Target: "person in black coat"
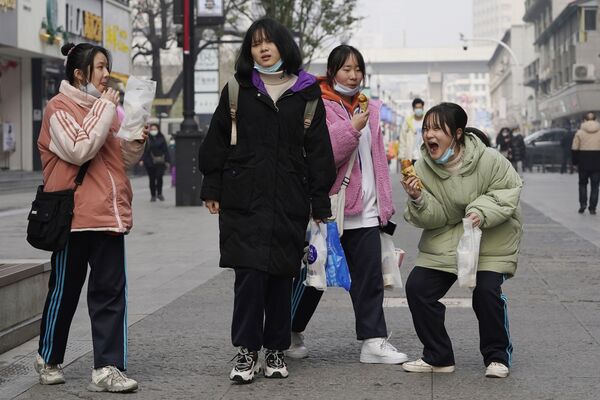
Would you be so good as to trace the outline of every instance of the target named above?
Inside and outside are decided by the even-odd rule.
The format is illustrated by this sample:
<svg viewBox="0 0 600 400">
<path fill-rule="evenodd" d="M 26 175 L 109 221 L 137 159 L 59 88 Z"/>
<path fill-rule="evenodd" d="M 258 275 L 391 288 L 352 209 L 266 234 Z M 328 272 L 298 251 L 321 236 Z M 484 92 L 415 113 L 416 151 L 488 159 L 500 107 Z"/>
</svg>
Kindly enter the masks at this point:
<svg viewBox="0 0 600 400">
<path fill-rule="evenodd" d="M 167 167 L 170 162 L 170 158 L 167 144 L 164 135 L 161 133 L 157 124 L 151 124 L 149 128 L 149 134 L 147 143 L 141 163 L 146 169 L 149 179 L 149 185 L 151 196 L 150 202 L 155 202 L 157 198 L 161 201 L 165 201 L 162 192 L 163 180 L 163 176 Z"/>
<path fill-rule="evenodd" d="M 310 217 L 318 222 L 331 216 L 328 193 L 337 175 L 320 90 L 315 77 L 300 69 L 301 61 L 300 51 L 289 31 L 277 21 L 266 18 L 254 22 L 246 34 L 236 64 L 236 79 L 240 85 L 236 112 L 237 144 L 231 145 L 232 122 L 227 85 L 222 91 L 220 100 L 199 153 L 199 167 L 204 176 L 200 195 L 211 213 L 219 215 L 221 267 L 235 269 L 235 291 L 232 331 L 232 345 L 239 347 L 236 363 L 229 377 L 234 381 L 251 382 L 259 369 L 258 350 L 265 348 L 265 376 L 285 378 L 289 374 L 282 353 L 290 346 L 292 278 L 299 273 L 303 253 L 305 233 Z M 318 104 L 310 128 L 304 130 L 304 113 L 307 102 L 316 99 Z"/>
<path fill-rule="evenodd" d="M 512 137 L 512 132 L 507 126 L 501 129 L 496 138 L 496 147 L 501 154 L 505 156 L 508 160 L 512 160 L 512 151 L 511 147 Z"/>
<path fill-rule="evenodd" d="M 513 130 L 512 134 L 511 145 L 511 162 L 516 171 L 520 174 L 524 172 L 524 163 L 526 159 L 526 147 L 523 136 L 522 136 L 518 127 Z"/>
</svg>

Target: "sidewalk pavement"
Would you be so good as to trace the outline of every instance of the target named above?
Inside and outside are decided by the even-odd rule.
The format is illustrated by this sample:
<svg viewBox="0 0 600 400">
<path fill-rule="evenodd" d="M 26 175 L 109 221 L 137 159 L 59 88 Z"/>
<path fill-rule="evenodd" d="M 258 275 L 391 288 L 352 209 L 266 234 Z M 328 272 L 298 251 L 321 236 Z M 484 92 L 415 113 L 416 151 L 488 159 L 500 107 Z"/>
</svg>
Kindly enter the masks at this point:
<svg viewBox="0 0 600 400">
<path fill-rule="evenodd" d="M 577 214 L 576 176 L 526 174 L 523 194 L 525 229 L 517 275 L 503 286 L 508 297 L 512 340 L 515 348 L 512 375 L 504 380 L 486 379 L 478 345 L 477 321 L 470 307 L 470 291 L 455 287 L 447 294 L 447 328 L 453 340 L 458 370 L 452 375 L 407 374 L 398 366 L 363 365 L 358 362 L 360 347 L 354 336 L 354 319 L 349 296 L 340 289 L 328 289 L 305 334 L 311 357 L 304 360 L 289 360 L 290 379 L 272 381 L 260 377 L 253 385 L 231 385 L 228 375 L 235 352 L 230 343 L 230 323 L 233 295 L 233 273 L 217 269 L 217 223 L 204 209 L 175 207 L 167 203 L 148 203 L 143 181 L 134 181 L 136 227 L 127 241 L 130 270 L 130 322 L 129 375 L 140 381 L 140 390 L 128 397 L 143 399 L 235 399 L 239 398 L 312 399 L 468 399 L 481 397 L 491 399 L 595 399 L 600 388 L 600 279 L 597 271 L 600 247 L 583 237 L 592 235 L 598 227 L 598 221 L 587 214 L 582 217 Z M 82 299 L 71 335 L 68 358 L 74 361 L 65 368 L 68 384 L 52 387 L 37 385 L 30 366 L 36 345 L 31 342 L 12 352 L 12 358 L 0 355 L 0 398 L 29 399 L 53 398 L 70 399 L 118 398 L 117 395 L 88 393 L 85 388 L 90 377 L 89 324 Z M 420 357 L 421 346 L 415 334 L 403 291 L 386 292 L 386 315 L 392 343 L 412 357 Z M 17 255 L 33 255 L 18 235 L 20 216 L 0 217 L 0 237 L 9 239 L 9 246 L 1 248 L 0 258 L 13 258 Z M 402 272 L 405 280 L 413 263 L 419 232 L 402 221 L 399 214 L 395 219 L 400 222 L 394 241 L 408 253 Z M 396 209 L 402 210 L 404 197 L 394 175 Z"/>
</svg>

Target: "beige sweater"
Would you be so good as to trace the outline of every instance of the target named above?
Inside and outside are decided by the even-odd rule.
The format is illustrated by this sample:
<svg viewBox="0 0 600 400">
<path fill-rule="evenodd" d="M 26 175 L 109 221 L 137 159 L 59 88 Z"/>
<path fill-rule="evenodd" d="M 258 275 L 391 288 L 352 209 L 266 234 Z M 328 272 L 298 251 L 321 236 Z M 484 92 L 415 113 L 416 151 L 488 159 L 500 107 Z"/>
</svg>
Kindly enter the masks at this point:
<svg viewBox="0 0 600 400">
<path fill-rule="evenodd" d="M 260 75 L 265 85 L 267 91 L 269 95 L 272 99 L 275 104 L 284 92 L 289 89 L 294 85 L 298 78 L 296 75 L 288 75 L 282 72 L 275 74 L 267 74 L 261 73 Z"/>
</svg>

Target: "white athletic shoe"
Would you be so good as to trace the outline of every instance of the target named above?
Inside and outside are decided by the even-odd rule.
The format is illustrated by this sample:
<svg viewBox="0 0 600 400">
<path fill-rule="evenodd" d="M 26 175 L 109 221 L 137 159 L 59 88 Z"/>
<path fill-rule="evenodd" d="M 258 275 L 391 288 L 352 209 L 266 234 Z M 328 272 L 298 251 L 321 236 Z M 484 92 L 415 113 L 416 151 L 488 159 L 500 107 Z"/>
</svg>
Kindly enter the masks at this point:
<svg viewBox="0 0 600 400">
<path fill-rule="evenodd" d="M 404 370 L 408 372 L 427 373 L 450 373 L 455 371 L 455 365 L 441 367 L 437 366 L 433 366 L 420 359 L 413 361 L 404 363 L 402 366 Z"/>
<path fill-rule="evenodd" d="M 237 354 L 234 358 L 236 361 L 234 366 L 230 374 L 230 380 L 241 383 L 249 383 L 253 382 L 255 375 L 260 372 L 261 368 L 258 358 L 258 352 L 254 351 L 248 351 L 248 349 L 244 347 L 240 347 Z"/>
<path fill-rule="evenodd" d="M 108 366 L 92 370 L 92 379 L 87 388 L 89 391 L 96 392 L 114 392 L 123 393 L 132 392 L 138 389 L 138 383 L 134 380 L 127 377 L 124 373 L 114 366 Z"/>
<path fill-rule="evenodd" d="M 503 364 L 498 362 L 493 362 L 489 364 L 489 365 L 486 369 L 485 375 L 486 377 L 495 378 L 506 378 L 509 374 L 509 368 Z"/>
<path fill-rule="evenodd" d="M 65 378 L 64 373 L 60 365 L 54 365 L 46 364 L 43 358 L 37 353 L 34 363 L 34 367 L 36 371 L 39 375 L 39 382 L 43 385 L 48 385 L 61 384 L 65 383 Z"/>
<path fill-rule="evenodd" d="M 291 344 L 288 350 L 285 351 L 285 355 L 293 359 L 302 359 L 308 357 L 308 350 L 304 343 L 304 334 L 297 332 L 291 332 Z"/>
<path fill-rule="evenodd" d="M 264 374 L 266 378 L 287 378 L 289 374 L 284 358 L 284 352 L 282 351 L 265 349 L 265 370 Z"/>
<path fill-rule="evenodd" d="M 360 363 L 381 364 L 401 364 L 407 361 L 408 359 L 407 355 L 398 351 L 394 346 L 389 343 L 388 338 L 371 338 L 363 341 L 360 357 Z"/>
</svg>

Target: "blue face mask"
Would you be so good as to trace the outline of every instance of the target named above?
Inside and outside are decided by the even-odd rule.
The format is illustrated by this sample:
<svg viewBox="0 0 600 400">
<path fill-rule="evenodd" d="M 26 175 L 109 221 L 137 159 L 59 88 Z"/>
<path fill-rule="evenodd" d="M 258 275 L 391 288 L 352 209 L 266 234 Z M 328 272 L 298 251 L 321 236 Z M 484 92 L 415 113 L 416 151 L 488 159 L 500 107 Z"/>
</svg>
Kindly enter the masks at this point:
<svg viewBox="0 0 600 400">
<path fill-rule="evenodd" d="M 454 144 L 454 139 L 453 139 L 450 145 L 440 158 L 433 160 L 435 164 L 441 165 L 446 164 L 454 154 L 454 150 L 453 146 Z"/>
<path fill-rule="evenodd" d="M 254 66 L 254 68 L 260 73 L 266 73 L 266 74 L 278 72 L 281 67 L 283 63 L 283 62 L 280 58 L 280 60 L 270 67 L 263 67 L 258 64 L 255 61 Z"/>
<path fill-rule="evenodd" d="M 355 88 L 350 88 L 340 84 L 338 82 L 334 81 L 333 89 L 337 92 L 345 96 L 353 97 L 355 95 L 360 91 L 360 87 L 358 86 Z"/>
</svg>

